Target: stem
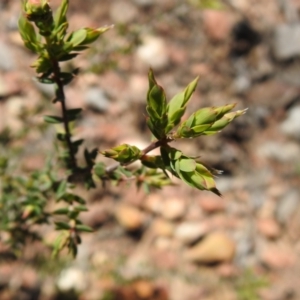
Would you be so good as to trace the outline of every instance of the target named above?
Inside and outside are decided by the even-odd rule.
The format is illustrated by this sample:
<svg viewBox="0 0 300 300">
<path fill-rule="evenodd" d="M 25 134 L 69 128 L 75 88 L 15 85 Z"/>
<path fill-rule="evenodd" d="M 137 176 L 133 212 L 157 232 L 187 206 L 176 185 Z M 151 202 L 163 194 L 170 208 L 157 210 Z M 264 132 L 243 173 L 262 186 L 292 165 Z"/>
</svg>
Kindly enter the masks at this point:
<svg viewBox="0 0 300 300">
<path fill-rule="evenodd" d="M 145 148 L 142 150 L 142 154 L 140 158 L 138 159 L 142 159 L 144 155 L 157 148 L 167 144 L 173 141 L 175 139 L 171 138 L 166 138 L 161 140 L 155 141 L 150 144 Z M 114 164 L 113 164 L 110 166 L 106 167 L 105 171 L 107 172 L 105 173 L 110 173 L 117 169 L 121 164 L 118 162 Z M 134 161 L 127 164 L 123 164 L 123 166 L 125 166 L 133 163 Z"/>
<path fill-rule="evenodd" d="M 69 149 L 70 157 L 70 167 L 72 171 L 76 170 L 77 168 L 77 164 L 75 154 L 73 150 L 71 139 L 71 131 L 69 126 L 69 122 L 67 112 L 66 102 L 64 90 L 64 86 L 60 78 L 60 73 L 61 73 L 59 64 L 57 60 L 56 59 L 52 59 L 53 71 L 53 78 L 57 86 L 56 96 L 58 101 L 61 103 L 62 113 L 63 123 L 66 136 L 66 140 L 68 151 Z"/>
</svg>

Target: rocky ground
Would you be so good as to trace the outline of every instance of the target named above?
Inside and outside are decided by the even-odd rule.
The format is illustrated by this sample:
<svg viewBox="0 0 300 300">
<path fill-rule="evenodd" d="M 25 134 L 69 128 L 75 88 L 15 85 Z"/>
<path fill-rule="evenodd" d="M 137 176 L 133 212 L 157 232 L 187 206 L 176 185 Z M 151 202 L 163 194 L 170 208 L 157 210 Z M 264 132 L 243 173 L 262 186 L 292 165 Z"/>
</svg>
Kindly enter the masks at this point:
<svg viewBox="0 0 300 300">
<path fill-rule="evenodd" d="M 9 261 L 0 258 L 0 299 L 74 299 L 101 300 L 109 299 L 232 300 L 271 300 L 300 299 L 300 192 L 300 96 L 300 1 L 270 0 L 228 0 L 221 10 L 201 9 L 198 4 L 202 1 L 158 0 L 105 1 L 73 0 L 70 6 L 70 25 L 74 28 L 115 24 L 115 28 L 104 35 L 102 40 L 74 62 L 83 71 L 78 78 L 66 91 L 69 107 L 84 107 L 84 115 L 77 134 L 87 140 L 88 144 L 103 148 L 125 142 L 145 147 L 151 138 L 146 128 L 144 116 L 148 68 L 153 68 L 159 82 L 165 89 L 168 97 L 182 90 L 191 80 L 200 74 L 200 82 L 191 102 L 190 111 L 205 106 L 236 102 L 238 109 L 249 108 L 247 114 L 236 120 L 219 135 L 175 144 L 191 155 L 200 155 L 207 163 L 225 172 L 216 182 L 223 198 L 208 193 L 196 191 L 181 184 L 147 195 L 133 187 L 112 188 L 104 192 L 100 189 L 86 194 L 90 210 L 82 215 L 83 221 L 94 228 L 96 232 L 85 236 L 77 258 L 74 262 L 62 256 L 58 262 L 49 262 L 48 253 L 37 255 L 43 248 L 40 244 L 26 248 L 23 260 Z M 34 112 L 44 98 L 43 110 L 30 119 L 30 125 L 34 128 L 50 105 L 46 104 L 53 95 L 52 87 L 39 85 L 32 80 L 33 72 L 28 66 L 35 58 L 23 48 L 17 29 L 17 22 L 20 11 L 19 1 L 0 2 L 0 132 L 8 126 L 16 134 L 24 127 L 18 116 L 23 110 Z M 42 137 L 33 129 L 21 142 L 24 150 L 20 159 L 24 172 L 42 167 L 52 135 Z M 45 230 L 46 239 L 52 240 L 52 235 Z M 53 0 L 51 4 L 56 5 L 61 1 Z"/>
</svg>

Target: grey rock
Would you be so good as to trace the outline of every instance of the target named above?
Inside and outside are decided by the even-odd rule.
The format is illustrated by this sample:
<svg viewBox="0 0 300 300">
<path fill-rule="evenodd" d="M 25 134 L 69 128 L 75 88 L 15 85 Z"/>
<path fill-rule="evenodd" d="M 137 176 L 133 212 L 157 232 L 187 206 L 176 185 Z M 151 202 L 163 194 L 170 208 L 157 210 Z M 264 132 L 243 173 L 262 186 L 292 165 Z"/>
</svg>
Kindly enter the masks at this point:
<svg viewBox="0 0 300 300">
<path fill-rule="evenodd" d="M 175 231 L 175 238 L 183 242 L 184 243 L 189 243 L 193 242 L 202 237 L 209 231 L 209 227 L 206 223 L 200 222 L 184 222 L 180 224 L 179 224 Z"/>
<path fill-rule="evenodd" d="M 80 292 L 84 291 L 87 287 L 87 277 L 84 273 L 83 271 L 76 267 L 71 267 L 63 270 L 60 275 L 57 281 L 57 285 L 60 290 L 63 291 L 67 291 L 74 290 L 78 292 Z"/>
<path fill-rule="evenodd" d="M 109 105 L 109 100 L 103 91 L 103 90 L 97 87 L 92 87 L 88 89 L 85 96 L 85 102 L 87 106 L 97 111 L 102 112 L 106 111 L 108 109 Z"/>
<path fill-rule="evenodd" d="M 299 192 L 295 190 L 291 190 L 283 196 L 280 200 L 276 209 L 276 217 L 279 222 L 283 224 L 286 224 L 290 219 L 300 204 L 300 199 Z"/>
<path fill-rule="evenodd" d="M 139 6 L 149 6 L 155 4 L 155 0 L 134 0 L 134 3 Z"/>
<path fill-rule="evenodd" d="M 277 59 L 282 60 L 288 59 L 300 55 L 300 23 L 295 23 L 293 24 L 283 24 L 279 25 L 275 28 L 274 37 L 273 50 L 274 54 Z"/>
<path fill-rule="evenodd" d="M 132 22 L 138 15 L 138 11 L 135 6 L 131 3 L 130 2 L 126 2 L 118 1 L 119 2 L 115 2 L 111 5 L 110 12 L 110 16 L 113 22 L 116 23 L 120 23 L 124 24 Z"/>
<path fill-rule="evenodd" d="M 237 76 L 233 82 L 233 88 L 235 92 L 239 94 L 239 93 L 243 93 L 247 91 L 251 86 L 251 81 L 249 77 L 245 75 L 239 75 L 241 76 Z"/>
<path fill-rule="evenodd" d="M 285 142 L 285 143 L 274 141 L 268 141 L 258 147 L 257 151 L 258 155 L 265 158 L 272 159 L 276 160 L 280 162 L 293 162 L 293 161 L 298 159 L 300 155 L 300 146 L 297 144 L 293 142 Z"/>
<path fill-rule="evenodd" d="M 137 48 L 137 52 L 136 53 L 139 60 L 146 65 L 147 69 L 150 65 L 153 69 L 157 70 L 161 70 L 165 68 L 168 64 L 169 62 L 169 57 L 166 44 L 164 40 L 161 38 L 153 36 L 145 36 L 142 41 L 142 45 Z"/>
<path fill-rule="evenodd" d="M 0 70 L 7 71 L 13 70 L 15 67 L 14 59 L 10 48 L 7 44 L 0 40 Z"/>
<path fill-rule="evenodd" d="M 55 88 L 54 84 L 45 84 L 41 83 L 36 80 L 34 80 L 34 83 L 37 89 L 44 95 L 48 98 L 54 98 L 55 94 Z"/>
<path fill-rule="evenodd" d="M 300 140 L 300 106 L 295 106 L 289 110 L 288 115 L 286 119 L 280 126 L 280 130 L 286 135 L 297 139 Z"/>
</svg>

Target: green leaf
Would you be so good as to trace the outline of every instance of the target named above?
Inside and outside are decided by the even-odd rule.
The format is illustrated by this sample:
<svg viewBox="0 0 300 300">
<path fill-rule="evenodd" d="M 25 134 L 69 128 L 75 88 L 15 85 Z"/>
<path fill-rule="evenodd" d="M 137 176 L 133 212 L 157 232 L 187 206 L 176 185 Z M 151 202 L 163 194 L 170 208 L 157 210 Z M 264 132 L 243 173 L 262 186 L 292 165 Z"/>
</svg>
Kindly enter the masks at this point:
<svg viewBox="0 0 300 300">
<path fill-rule="evenodd" d="M 208 108 L 203 108 L 195 112 L 194 117 L 195 115 L 195 118 L 192 126 L 197 125 L 210 124 L 216 121 L 217 116 L 217 112 L 211 107 L 206 107 Z"/>
<path fill-rule="evenodd" d="M 48 84 L 54 84 L 55 82 L 52 78 L 42 77 L 36 77 L 37 81 L 41 82 L 39 83 Z"/>
<path fill-rule="evenodd" d="M 69 121 L 73 121 L 77 119 L 80 114 L 81 114 L 82 110 L 81 108 L 77 108 L 75 109 L 68 109 L 67 112 L 68 119 Z"/>
<path fill-rule="evenodd" d="M 190 137 L 195 137 L 199 135 L 200 134 L 201 134 L 206 130 L 212 126 L 212 124 L 203 124 L 205 125 L 200 125 L 192 127 L 193 136 Z"/>
<path fill-rule="evenodd" d="M 196 166 L 196 162 L 192 159 L 191 159 L 185 158 L 187 159 L 180 159 L 179 162 L 179 167 L 181 171 L 186 172 L 191 172 L 195 170 Z"/>
<path fill-rule="evenodd" d="M 56 27 L 57 27 L 66 22 L 66 16 L 69 4 L 69 1 L 67 0 L 62 0 L 62 1 L 54 16 L 54 20 Z"/>
<path fill-rule="evenodd" d="M 71 228 L 71 227 L 68 223 L 64 222 L 55 222 L 56 228 L 56 230 L 70 230 Z"/>
<path fill-rule="evenodd" d="M 81 44 L 85 39 L 87 35 L 87 33 L 85 29 L 79 29 L 79 30 L 72 32 L 70 36 L 69 36 L 67 40 L 74 46 L 77 46 Z"/>
<path fill-rule="evenodd" d="M 36 32 L 35 31 L 34 26 L 26 19 L 22 13 L 18 21 L 19 31 L 22 38 L 26 47 L 34 52 L 36 52 L 37 48 L 33 45 L 36 45 L 38 41 Z"/>
<path fill-rule="evenodd" d="M 87 211 L 88 211 L 87 207 L 83 205 L 79 205 L 79 206 L 74 207 L 74 210 L 78 212 Z"/>
<path fill-rule="evenodd" d="M 75 77 L 73 73 L 67 72 L 61 72 L 60 75 L 60 79 L 63 85 L 66 85 L 70 83 L 74 78 Z"/>
<path fill-rule="evenodd" d="M 42 53 L 38 58 L 31 66 L 33 68 L 35 68 L 37 73 L 50 73 L 52 69 L 52 65 L 50 59 L 48 57 L 42 56 L 46 54 Z"/>
<path fill-rule="evenodd" d="M 217 113 L 217 117 L 216 118 L 217 120 L 221 118 L 226 114 L 232 110 L 236 105 L 235 103 L 231 104 L 226 104 L 228 105 L 213 108 L 216 113 Z"/>
<path fill-rule="evenodd" d="M 106 27 L 101 27 L 96 29 L 90 28 L 84 28 L 84 29 L 86 32 L 86 38 L 79 44 L 82 45 L 90 44 L 97 40 L 99 36 L 113 27 L 114 26 L 104 26 Z"/>
<path fill-rule="evenodd" d="M 174 113 L 175 114 L 177 110 L 181 109 L 184 105 L 184 92 L 183 92 L 176 94 L 170 101 L 167 107 L 169 118 L 170 121 L 172 117 Z"/>
<path fill-rule="evenodd" d="M 62 196 L 66 193 L 67 187 L 67 182 L 68 181 L 65 180 L 61 181 L 56 191 L 56 199 L 61 199 Z"/>
<path fill-rule="evenodd" d="M 61 62 L 70 60 L 76 57 L 79 53 L 65 53 L 67 54 L 62 54 L 58 56 L 58 61 Z"/>
<path fill-rule="evenodd" d="M 67 207 L 63 208 L 61 208 L 54 211 L 53 210 L 53 214 L 57 214 L 66 215 L 69 213 L 69 208 Z"/>
<path fill-rule="evenodd" d="M 155 169 L 159 168 L 163 169 L 164 168 L 164 164 L 161 156 L 156 156 L 144 155 L 141 159 L 142 164 L 145 166 L 149 168 Z"/>
<path fill-rule="evenodd" d="M 104 168 L 106 168 L 104 163 L 100 162 L 100 163 L 95 164 L 94 169 L 93 169 L 95 174 L 101 179 L 106 173 L 106 169 Z"/>
<path fill-rule="evenodd" d="M 44 116 L 44 120 L 46 123 L 57 124 L 63 123 L 63 118 L 58 116 Z"/>
<path fill-rule="evenodd" d="M 169 147 L 168 152 L 169 152 L 169 156 L 170 160 L 175 160 L 173 161 L 177 160 L 182 156 L 182 152 L 181 151 L 174 148 Z"/>
<path fill-rule="evenodd" d="M 183 105 L 185 106 L 188 102 L 190 100 L 191 96 L 194 92 L 196 88 L 198 83 L 199 77 L 196 77 L 186 88 L 184 92 L 184 100 Z"/>
<path fill-rule="evenodd" d="M 78 224 L 80 225 L 76 225 L 75 228 L 77 231 L 86 232 L 94 232 L 94 230 L 90 227 L 86 225 Z"/>
<path fill-rule="evenodd" d="M 65 36 L 69 25 L 67 21 L 65 21 L 65 22 L 61 24 L 53 30 L 51 34 L 51 38 L 54 40 L 60 41 L 64 41 L 63 40 Z"/>
</svg>

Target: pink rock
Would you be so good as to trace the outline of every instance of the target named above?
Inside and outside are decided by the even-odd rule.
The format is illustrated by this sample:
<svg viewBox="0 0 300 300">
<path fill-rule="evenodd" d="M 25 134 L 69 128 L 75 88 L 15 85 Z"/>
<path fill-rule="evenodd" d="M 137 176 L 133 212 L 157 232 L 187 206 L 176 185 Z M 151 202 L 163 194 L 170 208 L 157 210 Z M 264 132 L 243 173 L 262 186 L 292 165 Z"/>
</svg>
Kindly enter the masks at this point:
<svg viewBox="0 0 300 300">
<path fill-rule="evenodd" d="M 280 236 L 281 232 L 280 226 L 279 225 L 274 219 L 268 218 L 264 218 L 262 219 L 258 219 L 257 222 L 257 227 L 259 232 L 263 235 L 268 238 L 277 238 Z"/>
<path fill-rule="evenodd" d="M 199 200 L 200 207 L 206 212 L 208 213 L 212 213 L 222 211 L 225 209 L 226 205 L 224 201 L 225 200 L 221 198 L 213 195 L 208 195 L 203 198 Z"/>
<path fill-rule="evenodd" d="M 206 32 L 208 36 L 212 41 L 217 42 L 223 41 L 229 38 L 230 37 L 230 33 L 234 22 L 234 19 L 231 13 L 225 11 L 209 10 L 204 10 L 203 13 L 203 25 Z"/>
<path fill-rule="evenodd" d="M 283 269 L 288 268 L 294 265 L 296 259 L 295 255 L 292 250 L 287 247 L 282 247 L 275 245 L 269 245 L 261 254 L 260 259 L 263 264 L 272 269 Z"/>
</svg>

